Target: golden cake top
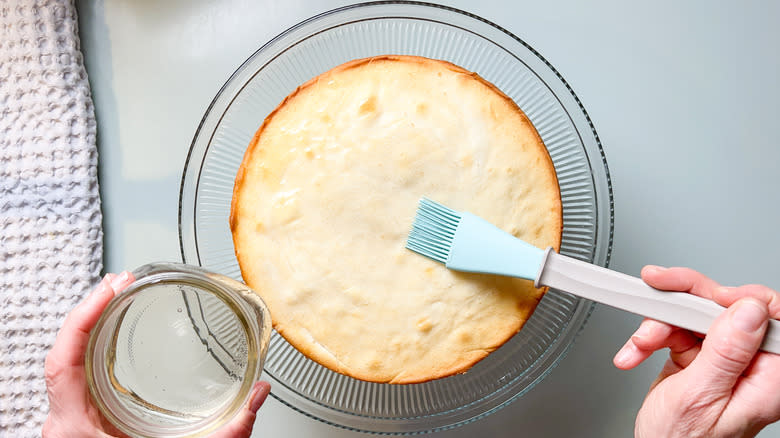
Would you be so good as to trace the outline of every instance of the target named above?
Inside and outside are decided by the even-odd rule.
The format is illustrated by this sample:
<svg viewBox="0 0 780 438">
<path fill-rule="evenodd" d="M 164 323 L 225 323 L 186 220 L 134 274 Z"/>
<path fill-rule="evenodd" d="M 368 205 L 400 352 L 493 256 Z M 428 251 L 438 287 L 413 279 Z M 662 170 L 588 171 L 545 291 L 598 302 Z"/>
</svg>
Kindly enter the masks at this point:
<svg viewBox="0 0 780 438">
<path fill-rule="evenodd" d="M 383 56 L 349 62 L 310 80 L 285 99 L 265 120 L 249 146 L 236 179 L 230 221 L 236 253 L 244 280 L 268 303 L 276 330 L 302 353 L 331 369 L 362 380 L 396 383 L 422 382 L 464 371 L 508 340 L 532 313 L 543 293 L 526 280 L 456 272 L 403 248 L 420 198 L 426 196 L 462 211 L 470 211 L 534 245 L 559 247 L 562 227 L 560 194 L 552 163 L 538 133 L 514 102 L 482 78 L 450 63 L 412 56 Z"/>
</svg>

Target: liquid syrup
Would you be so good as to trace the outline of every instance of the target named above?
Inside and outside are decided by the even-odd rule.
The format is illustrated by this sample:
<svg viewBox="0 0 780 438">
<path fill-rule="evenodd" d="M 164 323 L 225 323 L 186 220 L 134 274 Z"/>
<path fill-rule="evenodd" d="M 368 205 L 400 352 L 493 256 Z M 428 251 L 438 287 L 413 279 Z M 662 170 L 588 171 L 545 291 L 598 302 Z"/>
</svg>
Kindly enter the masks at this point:
<svg viewBox="0 0 780 438">
<path fill-rule="evenodd" d="M 209 417 L 233 400 L 241 385 L 247 364 L 247 334 L 233 311 L 218 298 L 188 285 L 158 285 L 159 292 L 140 297 L 121 316 L 120 327 L 110 344 L 109 373 L 111 383 L 125 405 L 141 415 L 163 416 L 173 424 L 185 424 Z"/>
</svg>

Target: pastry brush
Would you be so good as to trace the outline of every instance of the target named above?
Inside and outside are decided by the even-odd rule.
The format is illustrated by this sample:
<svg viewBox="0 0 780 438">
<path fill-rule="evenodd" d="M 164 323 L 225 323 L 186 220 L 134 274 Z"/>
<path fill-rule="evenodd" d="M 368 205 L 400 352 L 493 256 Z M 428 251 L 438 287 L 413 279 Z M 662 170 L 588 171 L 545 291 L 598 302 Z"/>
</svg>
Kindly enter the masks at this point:
<svg viewBox="0 0 780 438">
<path fill-rule="evenodd" d="M 479 217 L 467 212 L 458 212 L 424 197 L 420 202 L 406 246 L 410 250 L 444 264 L 447 268 L 459 271 L 518 277 L 534 281 L 535 288 L 545 286 L 699 333 L 706 333 L 714 319 L 726 309 L 709 300 L 688 293 L 663 291 L 651 287 L 640 279 L 556 253 L 552 248 L 541 249 L 511 235 Z M 773 319 L 770 323 L 761 350 L 780 354 L 780 322 Z"/>
</svg>

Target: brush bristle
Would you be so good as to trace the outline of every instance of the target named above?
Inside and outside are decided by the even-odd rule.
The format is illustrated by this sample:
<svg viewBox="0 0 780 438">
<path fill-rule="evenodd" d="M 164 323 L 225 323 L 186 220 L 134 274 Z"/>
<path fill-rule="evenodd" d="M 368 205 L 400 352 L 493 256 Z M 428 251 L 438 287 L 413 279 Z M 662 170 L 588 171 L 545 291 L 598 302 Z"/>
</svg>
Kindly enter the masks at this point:
<svg viewBox="0 0 780 438">
<path fill-rule="evenodd" d="M 461 214 L 441 204 L 426 198 L 422 198 L 419 203 L 415 219 L 405 247 L 411 250 L 441 263 L 446 263 L 451 249 L 457 227 L 461 219 Z"/>
</svg>

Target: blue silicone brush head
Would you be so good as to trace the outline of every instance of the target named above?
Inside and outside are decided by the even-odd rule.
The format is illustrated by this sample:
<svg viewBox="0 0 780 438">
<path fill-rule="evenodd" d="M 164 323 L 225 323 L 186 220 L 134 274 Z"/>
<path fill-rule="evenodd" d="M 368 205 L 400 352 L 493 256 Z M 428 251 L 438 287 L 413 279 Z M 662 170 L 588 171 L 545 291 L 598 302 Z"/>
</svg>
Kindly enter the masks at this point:
<svg viewBox="0 0 780 438">
<path fill-rule="evenodd" d="M 406 243 L 406 248 L 446 265 L 450 269 L 461 271 L 497 274 L 535 280 L 539 272 L 544 259 L 544 251 L 502 230 L 481 218 L 467 212 L 459 212 L 424 197 L 419 203 L 416 216 Z"/>
<path fill-rule="evenodd" d="M 457 228 L 461 220 L 459 213 L 443 205 L 428 199 L 424 198 L 420 200 L 416 216 L 406 244 L 406 248 L 441 263 L 446 263 L 449 256 Z"/>
</svg>

